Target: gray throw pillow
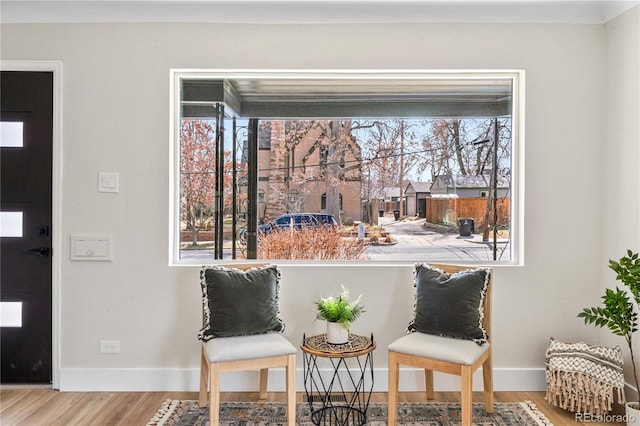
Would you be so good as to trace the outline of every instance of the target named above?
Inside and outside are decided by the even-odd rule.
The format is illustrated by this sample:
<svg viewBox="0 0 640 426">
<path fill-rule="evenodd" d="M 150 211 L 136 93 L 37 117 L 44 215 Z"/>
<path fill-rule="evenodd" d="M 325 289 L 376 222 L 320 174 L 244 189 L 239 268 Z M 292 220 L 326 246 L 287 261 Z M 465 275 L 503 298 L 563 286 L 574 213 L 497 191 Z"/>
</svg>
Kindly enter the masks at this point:
<svg viewBox="0 0 640 426">
<path fill-rule="evenodd" d="M 279 292 L 280 272 L 274 264 L 265 266 L 253 268 L 246 271 L 219 266 L 203 267 L 200 274 L 204 312 L 204 324 L 198 335 L 200 340 L 207 341 L 216 337 L 225 337 L 260 334 L 284 331 L 284 322 L 280 319 L 279 306 Z"/>
<path fill-rule="evenodd" d="M 483 306 L 489 280 L 490 270 L 482 268 L 465 270 L 451 275 L 439 269 L 427 264 L 416 264 L 414 271 L 415 303 L 413 320 L 409 323 L 408 330 L 430 334 L 472 340 L 481 345 L 487 341 L 487 333 L 483 325 Z"/>
</svg>

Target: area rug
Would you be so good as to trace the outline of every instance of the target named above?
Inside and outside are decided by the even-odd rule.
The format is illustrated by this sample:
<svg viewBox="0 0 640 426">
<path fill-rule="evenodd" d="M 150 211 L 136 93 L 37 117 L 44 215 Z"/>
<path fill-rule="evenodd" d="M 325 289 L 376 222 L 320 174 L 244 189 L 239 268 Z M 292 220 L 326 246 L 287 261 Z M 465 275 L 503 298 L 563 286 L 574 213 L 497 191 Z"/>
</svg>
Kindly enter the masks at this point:
<svg viewBox="0 0 640 426">
<path fill-rule="evenodd" d="M 286 424 L 286 404 L 277 402 L 227 402 L 220 406 L 220 426 L 276 426 Z M 480 426 L 517 426 L 521 425 L 542 426 L 553 426 L 550 422 L 531 401 L 512 403 L 494 403 L 494 414 L 486 414 L 482 403 L 473 404 L 473 424 Z M 409 426 L 447 426 L 460 425 L 460 403 L 431 402 L 429 403 L 399 403 L 398 425 Z M 149 421 L 148 426 L 209 426 L 208 409 L 198 407 L 197 401 L 185 400 L 166 400 L 153 418 Z M 367 426 L 387 426 L 387 404 L 379 403 L 370 403 L 367 412 Z M 308 405 L 299 403 L 296 410 L 296 425 L 301 426 L 313 426 Z"/>
</svg>

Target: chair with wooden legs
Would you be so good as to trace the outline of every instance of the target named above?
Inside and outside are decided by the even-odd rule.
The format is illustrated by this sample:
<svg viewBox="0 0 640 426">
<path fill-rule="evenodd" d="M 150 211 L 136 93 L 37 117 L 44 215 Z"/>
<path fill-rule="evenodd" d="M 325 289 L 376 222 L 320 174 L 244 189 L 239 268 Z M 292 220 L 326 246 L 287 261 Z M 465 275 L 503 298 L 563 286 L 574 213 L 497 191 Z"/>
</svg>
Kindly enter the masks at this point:
<svg viewBox="0 0 640 426">
<path fill-rule="evenodd" d="M 199 401 L 199 407 L 205 407 L 207 403 L 207 390 L 209 394 L 209 421 L 211 426 L 219 426 L 220 388 L 220 376 L 224 373 L 255 370 L 259 370 L 259 398 L 266 400 L 269 368 L 285 367 L 286 385 L 287 425 L 294 426 L 296 411 L 296 357 L 297 349 L 285 338 L 277 332 L 245 335 L 235 335 L 202 339 L 204 329 L 210 331 L 215 320 L 215 314 L 212 310 L 225 310 L 225 314 L 236 312 L 243 317 L 240 321 L 253 314 L 247 311 L 262 311 L 261 304 L 264 295 L 254 281 L 265 281 L 261 278 L 251 277 L 247 280 L 254 282 L 245 286 L 247 276 L 255 272 L 262 274 L 266 268 L 259 265 L 242 265 L 232 268 L 203 268 L 202 276 L 205 311 L 205 327 L 201 333 L 202 344 Z M 225 301 L 243 299 L 246 303 L 239 308 L 229 306 L 232 302 L 223 307 L 218 306 Z M 233 287 L 227 287 L 219 281 L 226 281 L 230 275 Z M 229 292 L 229 288 L 238 289 L 236 296 Z M 284 329 L 284 325 L 276 324 L 275 331 Z M 225 330 L 223 326 L 216 325 L 219 334 Z M 277 281 L 279 281 L 279 274 L 276 267 L 266 266 L 276 269 Z M 246 298 L 255 296 L 256 300 L 246 301 Z M 275 294 L 276 312 L 278 288 Z M 247 291 L 241 290 L 244 285 Z"/>
<path fill-rule="evenodd" d="M 427 399 L 434 399 L 434 388 L 433 375 L 435 371 L 461 376 L 461 425 L 468 426 L 472 425 L 472 380 L 474 372 L 481 366 L 483 374 L 485 412 L 492 413 L 494 403 L 493 394 L 492 353 L 489 338 L 491 334 L 490 323 L 491 302 L 490 297 L 491 272 L 488 268 L 471 271 L 469 267 L 449 265 L 424 265 L 416 265 L 416 309 L 414 321 L 410 322 L 409 330 L 413 332 L 396 340 L 388 346 L 389 364 L 388 425 L 397 425 L 399 377 L 399 368 L 401 364 L 424 369 L 426 393 Z M 418 266 L 427 267 L 429 285 L 423 283 Z M 437 311 L 438 304 L 442 309 L 437 313 L 419 311 L 427 307 Z M 451 330 L 445 330 L 447 320 L 454 322 Z M 430 271 L 430 266 L 445 273 L 439 276 L 437 271 Z M 442 335 L 450 332 L 459 338 L 446 337 Z M 470 283 L 469 292 L 465 293 L 465 283 Z M 474 331 L 474 320 L 479 327 Z M 426 332 L 416 331 L 422 328 Z"/>
</svg>

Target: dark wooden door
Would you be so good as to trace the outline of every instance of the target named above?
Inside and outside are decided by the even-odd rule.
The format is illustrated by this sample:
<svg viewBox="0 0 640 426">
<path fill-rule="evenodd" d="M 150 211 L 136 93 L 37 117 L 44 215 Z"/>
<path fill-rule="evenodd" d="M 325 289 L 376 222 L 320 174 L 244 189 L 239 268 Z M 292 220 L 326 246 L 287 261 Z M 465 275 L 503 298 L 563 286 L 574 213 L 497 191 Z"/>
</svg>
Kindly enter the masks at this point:
<svg viewBox="0 0 640 426">
<path fill-rule="evenodd" d="M 2 135 L 0 142 L 0 285 L 0 298 L 2 323 L 0 328 L 1 366 L 0 380 L 4 383 L 50 383 L 52 375 L 52 199 L 53 111 L 53 72 L 25 72 L 3 71 L 0 76 L 0 122 Z"/>
</svg>

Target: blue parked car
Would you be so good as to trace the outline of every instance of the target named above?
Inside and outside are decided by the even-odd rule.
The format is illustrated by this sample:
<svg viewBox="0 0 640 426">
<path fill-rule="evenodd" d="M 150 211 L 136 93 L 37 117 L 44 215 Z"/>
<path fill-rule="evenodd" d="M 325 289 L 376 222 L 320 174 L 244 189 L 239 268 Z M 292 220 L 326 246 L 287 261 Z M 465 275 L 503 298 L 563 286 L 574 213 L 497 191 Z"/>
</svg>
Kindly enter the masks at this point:
<svg viewBox="0 0 640 426">
<path fill-rule="evenodd" d="M 332 229 L 337 228 L 337 222 L 333 215 L 324 213 L 291 213 L 281 215 L 266 224 L 258 225 L 258 234 L 267 234 L 272 231 L 278 229 L 300 229 L 310 227 L 328 227 Z M 242 228 L 240 235 L 240 240 L 244 242 L 246 239 L 247 228 Z"/>
<path fill-rule="evenodd" d="M 273 220 L 265 224 L 258 226 L 258 230 L 261 232 L 267 233 L 275 229 L 288 229 L 290 228 L 299 229 L 307 227 L 337 227 L 337 222 L 332 214 L 321 213 L 292 213 L 279 216 Z"/>
</svg>

